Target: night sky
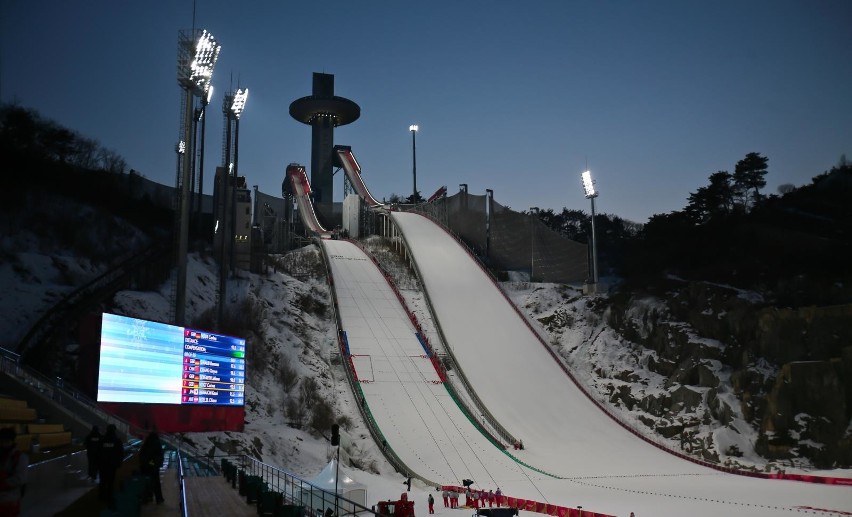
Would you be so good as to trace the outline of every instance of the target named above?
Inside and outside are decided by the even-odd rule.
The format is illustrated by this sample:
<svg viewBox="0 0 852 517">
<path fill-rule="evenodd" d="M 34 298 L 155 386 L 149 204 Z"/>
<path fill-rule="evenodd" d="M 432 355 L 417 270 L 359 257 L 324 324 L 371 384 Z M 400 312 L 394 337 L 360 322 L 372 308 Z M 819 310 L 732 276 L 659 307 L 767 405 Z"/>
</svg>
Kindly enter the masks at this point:
<svg viewBox="0 0 852 517">
<path fill-rule="evenodd" d="M 842 153 L 852 159 L 852 1 L 493 1 L 230 1 L 197 0 L 195 26 L 209 30 L 223 47 L 213 78 L 215 92 L 207 128 L 206 193 L 212 192 L 212 168 L 222 160 L 222 94 L 240 84 L 251 91 L 240 125 L 239 172 L 266 194 L 280 195 L 285 166 L 293 161 L 310 167 L 310 128 L 289 117 L 289 103 L 311 93 L 313 71 L 335 74 L 335 92 L 360 104 L 362 118 L 335 131 L 335 144 L 351 145 L 374 196 L 412 193 L 410 124 L 417 124 L 417 188 L 426 198 L 444 184 L 452 195 L 465 182 L 474 195 L 493 188 L 496 201 L 520 211 L 530 207 L 588 209 L 579 174 L 589 165 L 600 193 L 595 209 L 642 223 L 653 214 L 683 209 L 688 194 L 707 184 L 709 175 L 721 169 L 733 172 L 736 162 L 753 150 L 769 157 L 767 195 L 786 182 L 799 186 L 838 163 Z M 179 138 L 180 90 L 176 81 L 177 31 L 193 27 L 192 1 L 53 0 L 2 0 L 0 27 L 0 99 L 29 107 L 119 153 L 143 176 L 171 186 L 175 181 L 175 145 Z M 342 178 L 335 178 L 335 200 L 342 198 Z"/>
</svg>

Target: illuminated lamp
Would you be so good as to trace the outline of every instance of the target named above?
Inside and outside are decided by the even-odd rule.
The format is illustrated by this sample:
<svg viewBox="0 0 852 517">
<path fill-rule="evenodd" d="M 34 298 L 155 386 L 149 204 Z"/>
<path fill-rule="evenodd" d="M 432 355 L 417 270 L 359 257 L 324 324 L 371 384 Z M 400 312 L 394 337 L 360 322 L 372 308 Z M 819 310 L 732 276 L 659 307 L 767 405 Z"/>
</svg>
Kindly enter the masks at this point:
<svg viewBox="0 0 852 517">
<path fill-rule="evenodd" d="M 582 173 L 582 178 L 585 197 L 591 201 L 591 243 L 592 247 L 591 258 L 591 270 L 592 276 L 591 281 L 595 287 L 598 282 L 598 276 L 595 229 L 595 198 L 599 195 L 595 188 L 593 179 L 589 170 Z"/>
<path fill-rule="evenodd" d="M 236 119 L 239 119 L 241 114 L 244 109 L 246 104 L 249 91 L 246 87 L 246 89 L 237 89 L 233 96 L 231 104 L 230 109 Z"/>
</svg>

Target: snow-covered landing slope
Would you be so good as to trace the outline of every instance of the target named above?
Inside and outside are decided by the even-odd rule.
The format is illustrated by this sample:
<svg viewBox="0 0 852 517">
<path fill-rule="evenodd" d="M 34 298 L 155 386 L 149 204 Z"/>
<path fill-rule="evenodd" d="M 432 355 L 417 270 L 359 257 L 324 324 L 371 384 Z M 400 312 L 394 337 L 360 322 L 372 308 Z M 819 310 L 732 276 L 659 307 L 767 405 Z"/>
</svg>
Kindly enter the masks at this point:
<svg viewBox="0 0 852 517">
<path fill-rule="evenodd" d="M 484 486 L 505 486 L 511 483 L 521 497 L 540 498 L 530 477 L 543 477 L 533 471 L 524 468 L 495 446 L 473 426 L 448 393 L 415 334 L 416 330 L 392 289 L 381 272 L 364 252 L 354 244 L 343 241 L 328 240 L 323 242 L 329 257 L 341 321 L 346 334 L 355 369 L 367 404 L 388 444 L 406 465 L 425 478 L 441 484 L 460 484 L 463 478 L 475 479 Z"/>
<path fill-rule="evenodd" d="M 776 515 L 775 506 L 790 508 L 798 506 L 852 510 L 852 488 L 758 479 L 723 474 L 663 452 L 619 426 L 588 399 L 566 375 L 485 272 L 451 236 L 427 218 L 413 213 L 392 213 L 393 219 L 402 231 L 447 342 L 480 398 L 502 425 L 524 442 L 525 450 L 517 452 L 520 459 L 533 466 L 574 481 L 544 480 L 537 485 L 548 502 L 577 505 L 577 483 L 585 487 L 579 492 L 595 499 L 584 506 L 593 510 L 621 514 L 634 502 L 644 508 L 672 507 L 664 513 L 645 511 L 643 515 L 706 515 L 696 512 L 698 501 L 724 500 L 732 505 L 726 511 L 736 515 Z M 711 502 L 708 509 L 722 503 Z M 749 509 L 737 514 L 737 508 Z"/>
</svg>

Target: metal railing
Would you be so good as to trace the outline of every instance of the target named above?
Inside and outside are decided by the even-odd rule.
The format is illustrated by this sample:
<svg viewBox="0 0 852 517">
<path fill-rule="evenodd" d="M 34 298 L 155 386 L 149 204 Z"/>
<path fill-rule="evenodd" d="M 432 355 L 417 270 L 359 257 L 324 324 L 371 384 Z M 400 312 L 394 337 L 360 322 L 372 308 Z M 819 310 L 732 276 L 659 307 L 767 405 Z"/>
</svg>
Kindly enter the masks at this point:
<svg viewBox="0 0 852 517">
<path fill-rule="evenodd" d="M 112 424 L 116 426 L 116 430 L 123 436 L 142 436 L 145 431 L 128 422 L 109 413 L 100 408 L 97 403 L 70 386 L 66 385 L 61 378 L 51 379 L 32 368 L 21 364 L 21 355 L 6 349 L 0 348 L 0 370 L 29 388 L 33 395 L 53 402 L 54 406 L 61 409 L 82 424 L 88 425 L 97 424 L 107 425 Z"/>
<path fill-rule="evenodd" d="M 335 516 L 350 515 L 378 515 L 373 509 L 365 506 L 366 502 L 362 504 L 325 489 L 319 487 L 291 473 L 277 467 L 265 463 L 246 455 L 239 456 L 241 469 L 248 475 L 259 476 L 267 486 L 269 490 L 282 494 L 285 503 L 305 507 L 305 516 L 311 516 L 316 512 L 317 517 L 321 517 L 325 508 L 336 508 Z M 344 489 L 341 483 L 339 490 Z M 364 491 L 366 498 L 366 487 Z"/>
<path fill-rule="evenodd" d="M 189 514 L 187 504 L 185 479 L 182 454 L 179 447 L 176 452 L 176 456 L 178 465 L 178 486 L 180 498 L 180 509 L 182 517 L 188 517 Z"/>
</svg>

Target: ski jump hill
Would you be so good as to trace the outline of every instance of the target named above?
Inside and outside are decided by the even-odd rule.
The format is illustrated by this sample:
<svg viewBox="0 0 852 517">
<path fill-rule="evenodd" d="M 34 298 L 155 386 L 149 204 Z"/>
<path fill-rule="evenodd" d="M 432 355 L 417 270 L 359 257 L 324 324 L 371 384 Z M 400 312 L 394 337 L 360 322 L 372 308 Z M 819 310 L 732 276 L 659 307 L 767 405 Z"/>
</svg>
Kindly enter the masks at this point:
<svg viewBox="0 0 852 517">
<path fill-rule="evenodd" d="M 435 486 L 460 487 L 463 478 L 473 480 L 475 489 L 502 491 L 512 507 L 561 517 L 648 515 L 663 517 L 772 516 L 801 514 L 852 516 L 852 479 L 815 478 L 815 483 L 728 471 L 678 455 L 644 439 L 619 422 L 587 394 L 466 248 L 441 226 L 419 213 L 395 211 L 373 199 L 361 176 L 361 170 L 350 149 L 337 149 L 347 177 L 367 206 L 387 213 L 393 223 L 392 235 L 401 241 L 422 283 L 444 349 L 452 355 L 460 372 L 444 370 L 397 289 L 372 258 L 353 241 L 335 239 L 318 221 L 310 201 L 310 186 L 303 166 L 291 165 L 287 170 L 303 223 L 314 233 L 325 257 L 334 294 L 341 348 L 350 381 L 373 436 L 389 460 L 403 473 Z M 460 394 L 454 381 L 462 373 L 473 393 Z M 524 448 L 516 451 L 504 437 L 523 440 Z M 479 411 L 485 411 L 497 423 L 489 427 Z M 479 404 L 463 403 L 474 398 Z"/>
</svg>

